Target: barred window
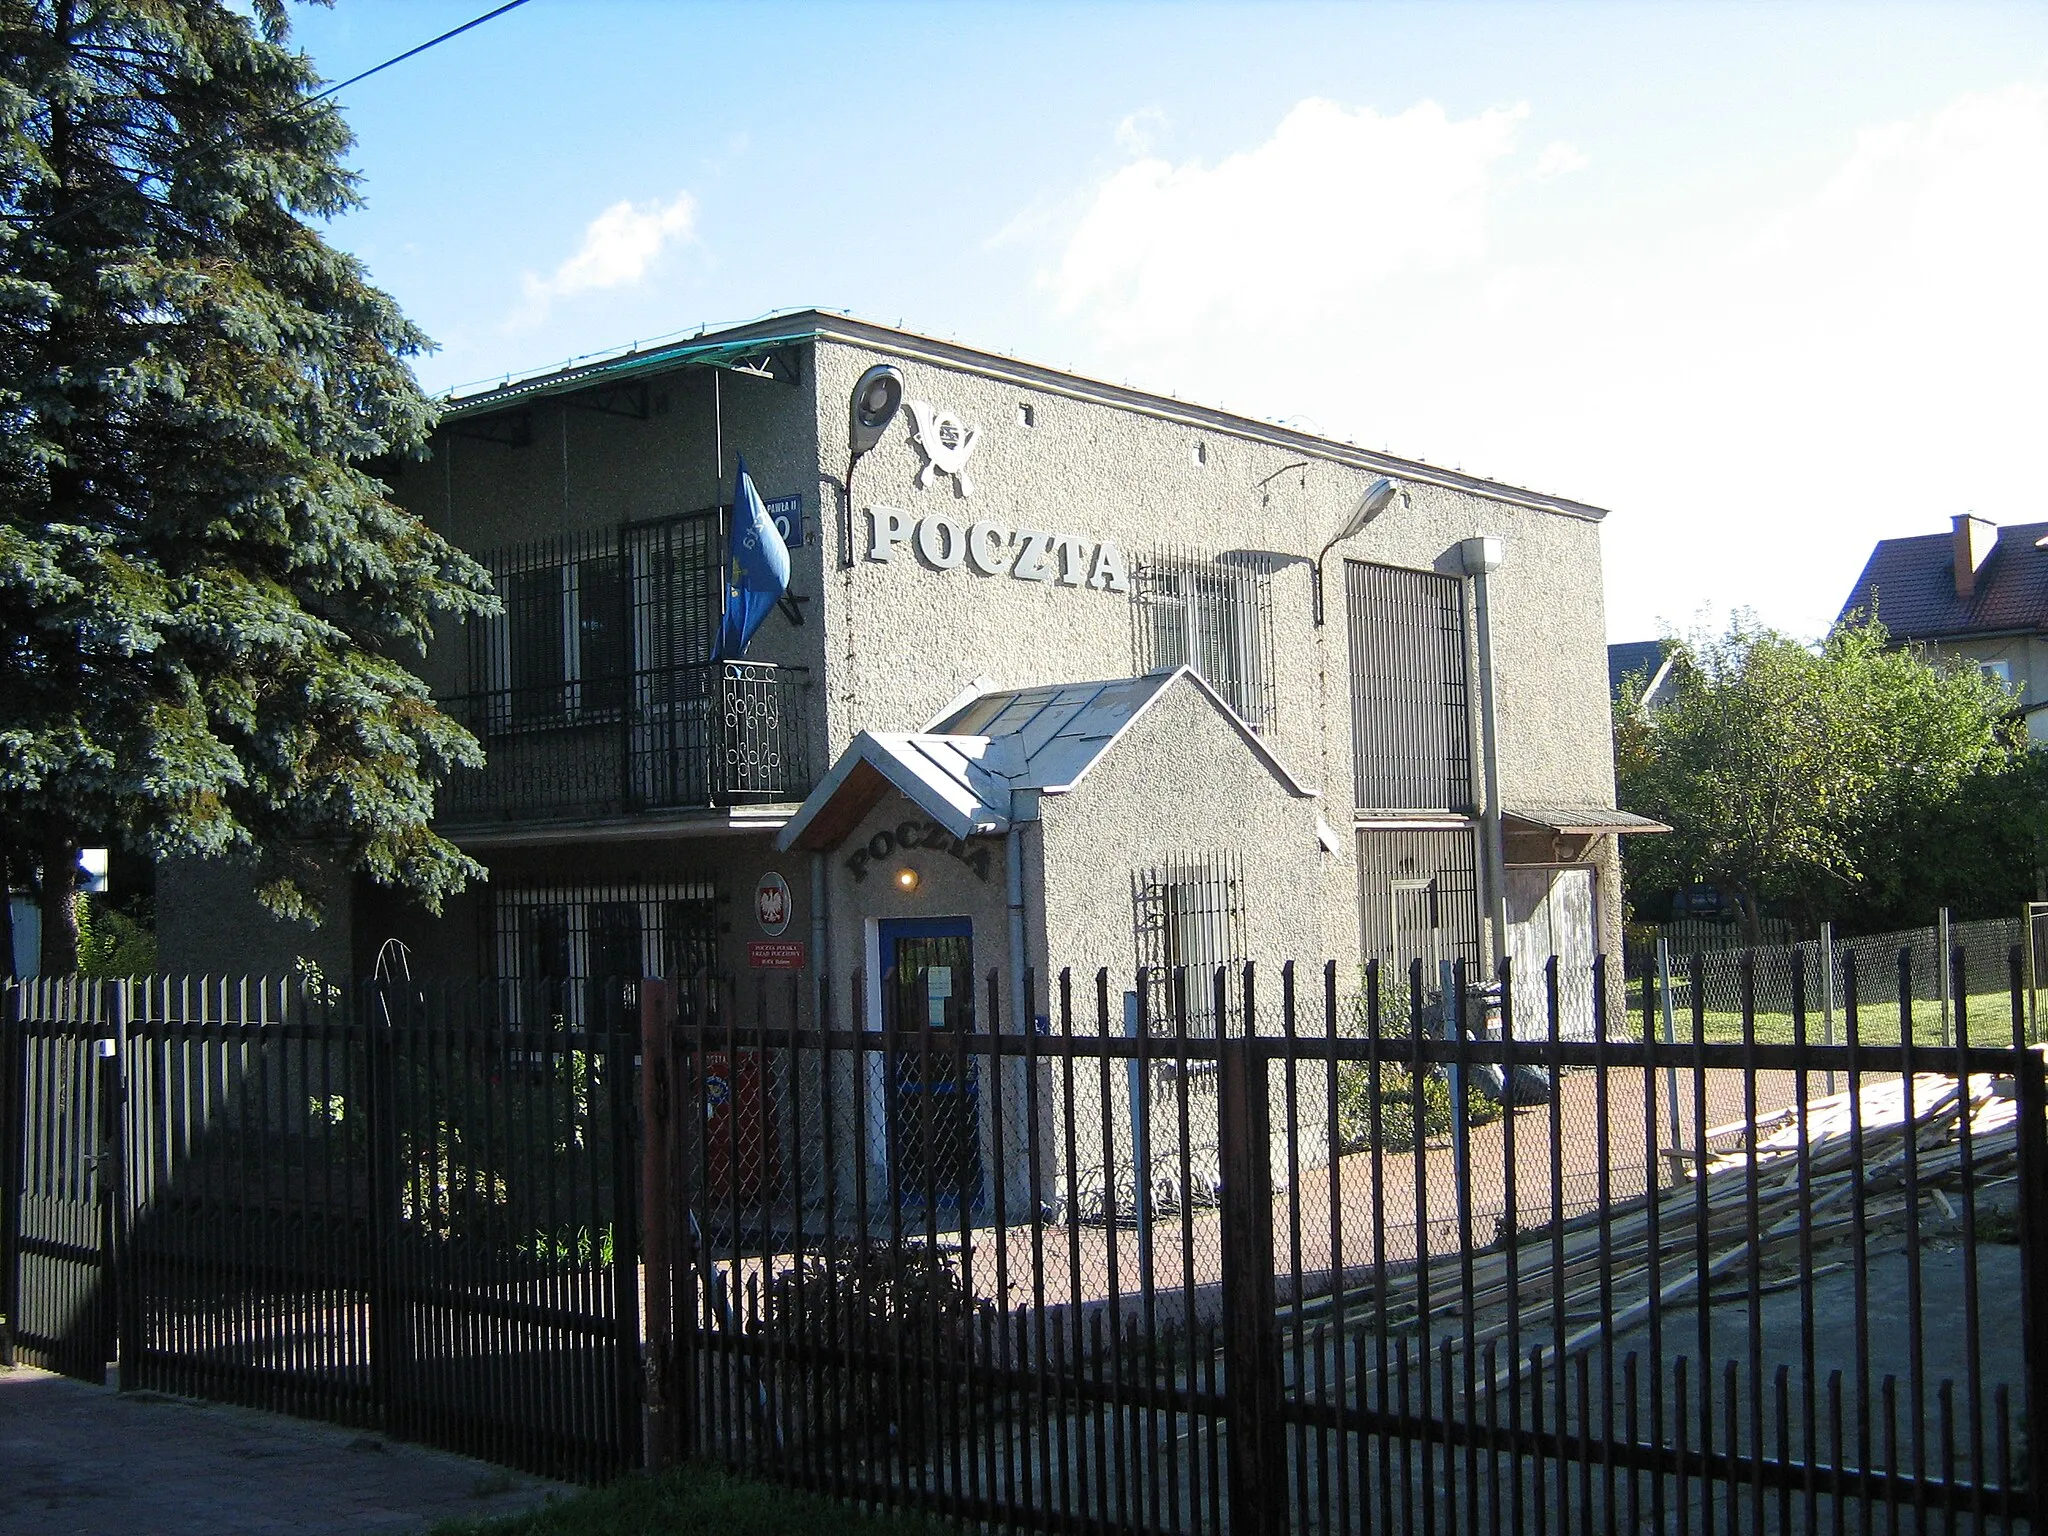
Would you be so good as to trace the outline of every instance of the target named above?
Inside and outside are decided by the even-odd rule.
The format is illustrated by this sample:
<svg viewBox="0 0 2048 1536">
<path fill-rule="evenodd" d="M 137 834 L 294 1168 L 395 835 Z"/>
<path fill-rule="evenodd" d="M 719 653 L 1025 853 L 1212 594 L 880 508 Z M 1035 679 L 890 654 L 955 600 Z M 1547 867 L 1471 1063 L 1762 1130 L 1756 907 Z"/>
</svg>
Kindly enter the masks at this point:
<svg viewBox="0 0 2048 1536">
<path fill-rule="evenodd" d="M 665 702 L 678 690 L 680 671 L 708 661 L 720 614 L 719 518 L 713 511 L 533 542 L 483 555 L 505 608 L 502 614 L 470 625 L 469 694 L 482 706 L 474 714 L 489 735 L 619 720 L 633 688 L 636 706 Z"/>
<path fill-rule="evenodd" d="M 709 880 L 603 886 L 502 887 L 493 892 L 492 964 L 497 981 L 512 984 L 513 994 L 558 993 L 563 1001 L 555 1005 L 574 1015 L 591 1006 L 596 987 L 605 981 L 646 977 L 685 979 L 716 973 L 718 919 L 715 889 Z"/>
<path fill-rule="evenodd" d="M 1363 827 L 1356 833 L 1361 931 L 1364 954 L 1381 960 L 1383 996 L 1391 1007 L 1406 995 L 1411 964 L 1421 961 L 1425 991 L 1436 988 L 1439 964 L 1462 959 L 1475 968 L 1481 963 L 1476 830 L 1471 827 Z"/>
<path fill-rule="evenodd" d="M 1459 578 L 1347 560 L 1345 567 L 1355 769 L 1355 803 L 1359 808 L 1466 810 L 1472 805 L 1472 757 L 1468 701 L 1464 597 Z"/>
<path fill-rule="evenodd" d="M 485 696 L 481 720 L 488 734 L 548 728 L 617 716 L 624 704 L 628 654 L 625 591 L 615 532 L 549 540 L 491 553 L 483 558 L 503 603 L 503 614 L 470 625 L 470 693 Z"/>
<path fill-rule="evenodd" d="M 1187 1025 L 1190 1035 L 1213 1036 L 1219 1031 L 1214 1001 L 1214 979 L 1218 967 L 1229 968 L 1225 1022 L 1237 1015 L 1237 976 L 1247 959 L 1242 866 L 1235 854 L 1172 856 L 1132 874 L 1137 963 L 1147 971 L 1148 1015 L 1153 1033 L 1170 1034 L 1175 1030 L 1179 1003 L 1173 987 L 1176 970 L 1185 974 Z"/>
<path fill-rule="evenodd" d="M 1140 558 L 1133 572 L 1132 589 L 1135 657 L 1139 673 L 1166 671 L 1186 665 L 1201 675 L 1250 726 L 1263 731 L 1272 725 L 1274 713 L 1273 646 L 1269 572 L 1262 566 L 1212 558 L 1182 550 L 1162 550 Z"/>
</svg>

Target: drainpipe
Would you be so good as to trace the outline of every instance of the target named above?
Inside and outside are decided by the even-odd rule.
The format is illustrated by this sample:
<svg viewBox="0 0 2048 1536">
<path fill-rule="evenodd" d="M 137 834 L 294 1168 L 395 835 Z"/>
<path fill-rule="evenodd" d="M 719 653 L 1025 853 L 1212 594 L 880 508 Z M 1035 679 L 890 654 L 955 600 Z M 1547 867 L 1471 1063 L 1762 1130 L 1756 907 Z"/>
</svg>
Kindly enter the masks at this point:
<svg viewBox="0 0 2048 1536">
<path fill-rule="evenodd" d="M 811 921 L 812 997 L 813 1017 L 819 1030 L 828 1027 L 824 1015 L 826 979 L 829 974 L 827 904 L 827 866 L 825 852 L 815 850 L 810 857 L 811 881 Z"/>
<path fill-rule="evenodd" d="M 1006 887 L 1007 893 L 1011 1014 L 1013 1033 L 1026 1034 L 1032 1025 L 1026 1014 L 1023 982 L 1026 968 L 1026 937 L 1021 824 L 1014 813 L 1006 835 Z"/>
<path fill-rule="evenodd" d="M 1490 631 L 1489 575 L 1504 562 L 1505 546 L 1501 536 L 1489 535 L 1462 540 L 1459 547 L 1464 572 L 1472 579 L 1474 616 L 1477 639 L 1484 792 L 1482 835 L 1485 846 L 1487 908 L 1496 973 L 1507 952 L 1504 844 L 1498 756 L 1496 702 Z"/>
</svg>

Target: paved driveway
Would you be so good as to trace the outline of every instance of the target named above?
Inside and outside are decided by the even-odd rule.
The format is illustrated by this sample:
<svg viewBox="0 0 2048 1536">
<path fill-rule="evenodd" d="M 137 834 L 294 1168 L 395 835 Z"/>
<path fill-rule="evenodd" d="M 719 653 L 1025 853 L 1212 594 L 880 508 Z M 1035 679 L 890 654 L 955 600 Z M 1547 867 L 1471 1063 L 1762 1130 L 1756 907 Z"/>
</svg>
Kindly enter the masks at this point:
<svg viewBox="0 0 2048 1536">
<path fill-rule="evenodd" d="M 126 1395 L 36 1370 L 0 1370 L 0 1536 L 217 1536 L 221 1533 L 300 1533 L 304 1536 L 415 1532 L 441 1519 L 511 1513 L 563 1488 L 485 1464 L 333 1426 L 144 1393 Z"/>
</svg>

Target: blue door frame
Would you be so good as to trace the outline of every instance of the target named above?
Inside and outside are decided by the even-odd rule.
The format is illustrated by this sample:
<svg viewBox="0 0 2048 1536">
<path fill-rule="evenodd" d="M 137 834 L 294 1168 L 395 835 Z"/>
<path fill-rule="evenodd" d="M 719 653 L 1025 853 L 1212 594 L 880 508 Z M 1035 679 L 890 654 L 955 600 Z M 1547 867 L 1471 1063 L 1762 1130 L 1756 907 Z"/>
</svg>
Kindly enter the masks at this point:
<svg viewBox="0 0 2048 1536">
<path fill-rule="evenodd" d="M 963 916 L 880 920 L 877 929 L 885 1024 L 894 1024 L 899 1049 L 886 1074 L 889 1173 L 901 1204 L 958 1208 L 964 1198 L 970 1210 L 984 1203 L 978 1061 L 957 1054 L 950 1042 L 954 1034 L 974 1031 L 973 921 Z M 934 999 L 929 991 L 940 955 L 946 956 L 947 991 Z M 906 978 L 900 969 L 906 964 L 919 964 L 919 974 Z M 942 1020 L 932 1019 L 932 1004 L 938 1004 Z"/>
</svg>

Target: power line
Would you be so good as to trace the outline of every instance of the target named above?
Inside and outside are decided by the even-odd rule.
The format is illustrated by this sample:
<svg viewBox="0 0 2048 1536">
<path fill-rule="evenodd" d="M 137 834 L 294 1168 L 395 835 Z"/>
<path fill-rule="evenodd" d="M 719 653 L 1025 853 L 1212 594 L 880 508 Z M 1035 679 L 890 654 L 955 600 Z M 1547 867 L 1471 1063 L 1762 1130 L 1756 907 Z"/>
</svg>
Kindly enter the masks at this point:
<svg viewBox="0 0 2048 1536">
<path fill-rule="evenodd" d="M 527 0 L 509 0 L 509 2 L 347 79 L 331 86 L 310 97 L 309 101 L 323 100 L 386 69 L 410 59 L 527 3 Z"/>
</svg>

